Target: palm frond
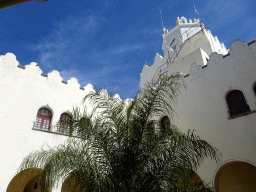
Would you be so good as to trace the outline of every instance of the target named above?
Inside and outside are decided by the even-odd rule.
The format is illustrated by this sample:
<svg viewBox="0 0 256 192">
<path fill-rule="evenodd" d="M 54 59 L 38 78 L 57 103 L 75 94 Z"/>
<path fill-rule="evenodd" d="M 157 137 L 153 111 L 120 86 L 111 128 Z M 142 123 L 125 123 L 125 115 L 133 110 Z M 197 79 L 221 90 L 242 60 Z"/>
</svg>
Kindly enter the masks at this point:
<svg viewBox="0 0 256 192">
<path fill-rule="evenodd" d="M 55 186 L 60 178 L 74 184 L 66 185 L 64 187 L 78 187 L 80 191 L 122 191 L 126 192 L 137 191 L 157 191 L 166 190 L 171 191 L 180 190 L 180 186 L 176 185 L 180 180 L 185 188 L 185 180 L 190 178 L 185 174 L 190 170 L 196 170 L 205 158 L 209 157 L 218 162 L 220 154 L 218 150 L 208 143 L 196 135 L 193 131 L 186 134 L 181 132 L 175 125 L 171 124 L 164 125 L 152 119 L 157 116 L 167 115 L 172 119 L 175 112 L 174 107 L 180 88 L 185 86 L 181 75 L 178 74 L 169 76 L 160 76 L 158 80 L 147 84 L 146 89 L 143 89 L 129 105 L 121 100 L 117 95 L 111 95 L 105 90 L 91 91 L 82 101 L 88 105 L 92 106 L 91 112 L 81 113 L 78 109 L 74 109 L 68 120 L 61 123 L 66 123 L 70 125 L 70 136 L 76 133 L 85 133 L 75 138 L 70 137 L 66 143 L 57 147 L 39 151 L 32 153 L 24 159 L 20 170 L 36 167 L 42 169 L 41 180 L 42 185 L 46 190 L 50 186 Z M 193 188 L 199 188 L 202 184 Z M 151 127 L 151 122 L 154 127 Z"/>
</svg>

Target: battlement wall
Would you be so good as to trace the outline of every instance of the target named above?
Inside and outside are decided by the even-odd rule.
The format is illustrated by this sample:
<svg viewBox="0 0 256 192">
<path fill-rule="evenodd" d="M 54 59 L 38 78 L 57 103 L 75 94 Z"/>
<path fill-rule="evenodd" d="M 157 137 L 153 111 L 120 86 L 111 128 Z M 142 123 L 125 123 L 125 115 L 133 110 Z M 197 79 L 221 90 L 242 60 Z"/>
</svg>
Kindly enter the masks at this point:
<svg viewBox="0 0 256 192">
<path fill-rule="evenodd" d="M 33 62 L 28 65 L 21 66 L 17 60 L 15 55 L 11 53 L 6 53 L 8 54 L 0 56 L 0 90 L 2 94 L 0 96 L 0 101 L 5 101 L 0 103 L 0 117 L 3 121 L 10 122 L 11 118 L 15 117 L 17 122 L 27 124 L 23 126 L 13 125 L 12 129 L 30 129 L 33 127 L 33 123 L 36 119 L 37 111 L 42 107 L 48 108 L 52 113 L 52 126 L 59 120 L 62 113 L 72 111 L 73 107 L 79 107 L 82 112 L 85 106 L 82 102 L 83 97 L 95 89 L 92 84 L 88 84 L 82 88 L 76 78 L 72 78 L 66 82 L 62 79 L 59 72 L 55 70 L 47 74 L 44 74 L 37 63 Z M 86 106 L 89 113 L 90 111 L 90 106 Z M 25 118 L 28 121 L 24 121 Z"/>
<path fill-rule="evenodd" d="M 53 71 L 47 74 L 44 74 L 37 63 L 33 62 L 25 66 L 21 66 L 17 60 L 15 55 L 11 53 L 7 53 L 6 55 L 0 55 L 0 117 L 2 134 L 0 138 L 3 144 L 2 153 L 3 154 L 0 169 L 4 174 L 6 176 L 1 178 L 2 189 L 6 189 L 16 172 L 24 157 L 36 150 L 40 150 L 44 146 L 55 147 L 64 142 L 68 137 L 65 135 L 57 132 L 56 124 L 60 119 L 61 114 L 72 112 L 73 107 L 78 107 L 82 113 L 86 109 L 90 112 L 90 106 L 82 103 L 83 97 L 91 91 L 94 91 L 93 85 L 89 84 L 82 88 L 81 87 L 76 78 L 72 78 L 66 82 L 64 82 L 58 71 Z M 40 129 L 33 129 L 34 122 L 36 121 L 37 113 L 40 108 L 48 108 L 52 114 L 52 118 L 50 122 L 50 130 L 44 131 Z"/>
<path fill-rule="evenodd" d="M 256 71 L 256 35 L 253 41 L 249 43 L 238 40 L 233 42 L 227 55 L 219 54 L 215 52 L 210 54 L 208 63 L 204 65 L 195 62 L 191 64 L 187 73 L 184 73 L 184 81 L 186 85 L 186 89 L 182 88 L 177 98 L 177 102 L 174 108 L 175 113 L 172 123 L 176 125 L 181 131 L 186 133 L 188 129 L 192 130 L 196 130 L 197 134 L 203 139 L 212 144 L 222 153 L 221 163 L 235 159 L 245 159 L 248 161 L 255 162 L 256 155 L 251 151 L 255 151 L 255 146 L 250 144 L 255 143 L 254 135 L 256 134 L 255 126 L 256 120 L 256 94 L 255 89 L 256 79 L 255 75 Z M 227 98 L 228 94 L 234 90 L 238 90 L 242 92 L 246 102 L 250 109 L 250 112 L 244 113 L 237 116 L 231 116 Z M 217 163 L 210 161 L 205 161 L 198 170 L 198 175 L 206 180 L 206 182 L 212 182 L 217 169 Z M 175 72 L 168 70 L 169 74 Z"/>
<path fill-rule="evenodd" d="M 256 36 L 255 36 L 253 41 L 248 43 L 249 42 L 242 42 L 241 40 L 237 40 L 232 43 L 231 48 L 229 51 L 229 53 L 225 55 L 214 52 L 210 54 L 208 61 L 206 65 L 201 65 L 197 63 L 195 63 L 191 64 L 190 68 L 187 74 L 185 75 L 186 81 L 192 81 L 194 77 L 195 77 L 201 73 L 205 73 L 206 76 L 210 78 L 209 81 L 213 81 L 215 79 L 219 79 L 215 76 L 224 77 L 228 79 L 232 77 L 230 76 L 236 76 L 237 74 L 235 73 L 240 73 L 244 71 L 246 72 L 247 71 L 251 68 L 255 69 L 256 51 Z M 169 74 L 170 73 L 174 72 L 170 66 Z"/>
<path fill-rule="evenodd" d="M 88 84 L 84 87 L 81 87 L 77 79 L 73 77 L 69 80 L 67 81 L 63 81 L 62 77 L 61 77 L 59 72 L 55 70 L 47 74 L 44 74 L 37 63 L 33 62 L 32 61 L 29 65 L 23 66 L 22 67 L 16 59 L 16 56 L 12 53 L 8 53 L 5 55 L 1 55 L 0 58 L 0 73 L 2 73 L 2 75 L 15 74 L 20 77 L 23 75 L 30 76 L 39 80 L 46 77 L 47 81 L 53 81 L 58 82 L 61 87 L 61 83 L 65 84 L 69 87 L 75 89 L 79 89 L 84 90 L 89 89 L 94 87 L 90 84 Z M 26 77 L 29 78 L 31 78 L 30 77 Z M 21 70 L 23 69 L 24 71 Z"/>
<path fill-rule="evenodd" d="M 190 18 L 188 23 L 187 19 L 183 16 L 181 18 L 177 17 L 176 23 L 177 27 L 178 25 L 187 24 L 194 24 L 199 23 L 199 19 L 195 19 L 194 17 L 193 22 Z"/>
<path fill-rule="evenodd" d="M 254 74 L 256 73 L 256 35 L 253 41 L 249 43 L 238 40 L 234 41 L 228 54 L 226 55 L 219 54 L 215 52 L 209 56 L 209 60 L 205 66 L 196 62 L 192 63 L 187 73 L 183 73 L 186 86 L 186 89 L 182 89 L 178 99 L 176 111 L 178 115 L 174 119 L 174 123 L 185 132 L 186 132 L 188 128 L 194 128 L 207 137 L 208 132 L 205 128 L 207 126 L 211 128 L 210 132 L 218 132 L 221 131 L 221 127 L 229 127 L 230 126 L 235 129 L 239 129 L 239 126 L 234 124 L 230 124 L 230 114 L 226 99 L 228 93 L 233 90 L 238 90 L 242 91 L 247 103 L 250 107 L 251 111 L 256 111 L 256 95 L 254 91 L 254 87 L 256 82 L 256 78 Z M 219 122 L 223 122 L 223 126 L 216 125 L 216 120 Z M 169 75 L 178 71 L 168 70 Z M 212 143 L 216 143 L 213 139 Z M 189 124 L 189 127 L 185 126 Z"/>
<path fill-rule="evenodd" d="M 60 119 L 62 113 L 71 113 L 74 107 L 79 109 L 82 114 L 87 115 L 91 112 L 92 106 L 88 103 L 83 103 L 82 100 L 90 91 L 95 91 L 91 84 L 81 87 L 76 78 L 72 78 L 66 82 L 64 81 L 59 72 L 55 70 L 47 74 L 44 74 L 37 63 L 33 62 L 22 67 L 17 60 L 15 55 L 11 53 L 7 53 L 6 55 L 0 55 L 0 118 L 2 135 L 0 135 L 0 139 L 4 147 L 1 151 L 3 155 L 0 167 L 0 169 L 4 174 L 6 176 L 0 179 L 0 183 L 3 184 L 2 188 L 6 190 L 8 185 L 16 173 L 18 167 L 19 167 L 25 156 L 36 150 L 41 150 L 42 146 L 47 148 L 47 146 L 52 148 L 64 143 L 68 137 L 67 135 L 58 131 L 56 124 Z M 45 130 L 34 127 L 34 123 L 37 118 L 37 113 L 40 108 L 48 108 L 51 112 L 50 129 Z M 124 102 L 128 105 L 133 101 L 127 98 Z M 116 94 L 114 97 L 121 102 L 120 96 Z M 107 90 L 102 90 L 100 94 L 105 94 Z M 55 190 L 60 191 L 61 189 Z"/>
</svg>

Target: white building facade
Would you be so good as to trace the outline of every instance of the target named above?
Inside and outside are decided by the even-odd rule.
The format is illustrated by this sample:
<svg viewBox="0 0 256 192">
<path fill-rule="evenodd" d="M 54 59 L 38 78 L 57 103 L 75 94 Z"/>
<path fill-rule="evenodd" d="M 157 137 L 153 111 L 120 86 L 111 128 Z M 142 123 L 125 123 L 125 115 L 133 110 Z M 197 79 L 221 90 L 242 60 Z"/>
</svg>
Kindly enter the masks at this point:
<svg viewBox="0 0 256 192">
<path fill-rule="evenodd" d="M 222 192 L 256 191 L 256 131 L 255 127 L 256 121 L 256 35 L 253 41 L 249 43 L 238 40 L 233 42 L 230 50 L 207 30 L 197 19 L 189 20 L 181 16 L 176 22 L 177 26 L 170 30 L 164 29 L 162 48 L 164 52 L 164 57 L 156 54 L 154 62 L 151 66 L 144 65 L 141 75 L 141 87 L 143 88 L 146 82 L 156 78 L 158 74 L 182 72 L 188 89 L 182 89 L 179 96 L 173 123 L 185 133 L 189 129 L 195 129 L 200 137 L 218 148 L 222 154 L 221 161 L 218 165 L 213 161 L 207 159 L 196 172 L 199 177 L 207 183 L 211 182 L 216 189 Z M 25 187 L 28 191 L 35 192 L 40 190 L 36 184 L 38 179 L 37 174 L 41 171 L 37 169 L 32 173 L 25 170 L 26 179 L 22 182 L 17 178 L 21 173 L 16 172 L 25 156 L 47 145 L 54 147 L 64 142 L 67 138 L 67 129 L 58 130 L 54 125 L 61 119 L 65 118 L 71 112 L 73 107 L 79 107 L 83 111 L 82 98 L 90 91 L 94 90 L 91 83 L 82 88 L 76 79 L 72 78 L 65 83 L 57 70 L 44 75 L 38 64 L 33 62 L 25 66 L 20 66 L 13 53 L 0 56 L 0 119 L 1 123 L 0 142 L 1 157 L 0 162 L 0 192 L 24 192 Z M 61 182 L 58 188 L 51 191 L 55 192 L 61 192 Z"/>
<path fill-rule="evenodd" d="M 78 107 L 83 114 L 84 108 L 88 113 L 91 110 L 89 106 L 84 107 L 82 100 L 86 94 L 94 90 L 92 85 L 88 83 L 85 87 L 81 87 L 76 78 L 72 78 L 65 83 L 57 70 L 47 74 L 43 74 L 38 64 L 34 62 L 22 67 L 17 60 L 15 55 L 11 53 L 4 55 L 0 55 L 0 120 L 1 124 L 0 141 L 0 149 L 1 153 L 0 164 L 0 192 L 35 192 L 40 191 L 40 187 L 38 183 L 40 169 L 36 169 L 25 170 L 21 173 L 17 172 L 24 158 L 32 152 L 41 151 L 42 147 L 46 150 L 50 147 L 54 147 L 64 143 L 68 137 L 68 127 L 63 127 L 59 129 L 55 126 L 58 121 L 67 117 L 74 107 Z M 52 192 L 61 192 L 62 183 L 59 183 L 59 188 L 52 188 Z M 23 173 L 25 178 L 22 182 L 19 176 Z M 129 102 L 130 98 L 124 101 Z M 115 97 L 121 98 L 117 94 Z"/>
<path fill-rule="evenodd" d="M 237 40 L 232 43 L 230 50 L 227 50 L 224 44 L 219 42 L 218 38 L 213 36 L 209 30 L 205 28 L 203 24 L 196 19 L 187 21 L 185 17 L 177 18 L 176 27 L 169 31 L 164 28 L 163 41 L 163 45 L 164 57 L 156 54 L 154 62 L 151 66 L 144 65 L 141 75 L 141 87 L 144 88 L 146 82 L 153 80 L 160 74 L 166 73 L 170 75 L 180 71 L 183 75 L 187 89 L 181 89 L 176 108 L 177 115 L 174 115 L 173 122 L 180 129 L 184 132 L 195 129 L 200 137 L 215 146 L 222 154 L 221 161 L 219 165 L 209 159 L 204 162 L 196 172 L 200 178 L 214 187 L 216 191 L 225 192 L 256 191 L 256 113 L 256 35 L 250 43 Z M 155 120 L 160 119 L 157 116 Z"/>
</svg>

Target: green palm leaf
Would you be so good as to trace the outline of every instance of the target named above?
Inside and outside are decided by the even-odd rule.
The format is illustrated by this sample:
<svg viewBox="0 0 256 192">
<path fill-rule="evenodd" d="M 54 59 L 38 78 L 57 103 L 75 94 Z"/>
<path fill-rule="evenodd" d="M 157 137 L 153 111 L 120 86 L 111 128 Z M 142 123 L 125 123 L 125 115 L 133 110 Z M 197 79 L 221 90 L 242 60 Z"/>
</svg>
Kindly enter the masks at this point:
<svg viewBox="0 0 256 192">
<path fill-rule="evenodd" d="M 34 167 L 43 169 L 41 176 L 41 182 L 42 188 L 46 191 L 51 187 L 56 187 L 59 180 L 66 181 L 65 187 L 72 191 L 122 191 L 126 192 L 137 191 L 205 191 L 210 190 L 208 186 L 203 185 L 200 183 L 191 187 L 188 182 L 191 175 L 191 170 L 197 170 L 201 163 L 206 157 L 210 157 L 218 163 L 220 154 L 218 150 L 195 134 L 194 131 L 185 134 L 178 130 L 177 126 L 170 124 L 162 125 L 160 122 L 152 120 L 155 117 L 167 115 L 172 119 L 174 112 L 174 107 L 180 88 L 184 86 L 181 75 L 177 74 L 169 76 L 160 76 L 156 82 L 148 83 L 146 88 L 137 94 L 136 98 L 129 104 L 121 101 L 117 95 L 112 96 L 105 90 L 97 91 L 89 93 L 83 100 L 86 104 L 90 104 L 93 110 L 89 113 L 80 113 L 79 109 L 74 109 L 69 119 L 64 122 L 59 122 L 58 126 L 62 123 L 67 123 L 70 127 L 70 137 L 66 143 L 53 148 L 32 153 L 24 159 L 19 171 Z"/>
</svg>

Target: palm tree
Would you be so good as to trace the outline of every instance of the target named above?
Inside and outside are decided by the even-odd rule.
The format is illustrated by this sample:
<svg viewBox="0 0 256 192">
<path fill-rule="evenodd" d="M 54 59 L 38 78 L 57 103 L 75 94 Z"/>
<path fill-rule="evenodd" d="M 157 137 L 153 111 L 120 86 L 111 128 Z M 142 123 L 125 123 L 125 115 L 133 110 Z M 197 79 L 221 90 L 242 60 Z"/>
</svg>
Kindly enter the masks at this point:
<svg viewBox="0 0 256 192">
<path fill-rule="evenodd" d="M 93 109 L 90 113 L 85 115 L 74 109 L 72 115 L 66 121 L 59 122 L 58 126 L 64 123 L 70 126 L 70 136 L 77 134 L 81 137 L 69 137 L 66 143 L 57 147 L 44 151 L 40 151 L 31 154 L 25 158 L 19 170 L 36 167 L 43 169 L 40 179 L 42 187 L 46 192 L 49 186 L 54 186 L 61 179 L 67 178 L 64 187 L 73 188 L 68 191 L 120 191 L 125 192 L 156 191 L 211 191 L 210 188 L 199 183 L 192 187 L 187 184 L 193 170 L 197 170 L 200 164 L 206 157 L 210 157 L 218 163 L 220 154 L 218 150 L 195 134 L 194 131 L 189 131 L 187 134 L 180 132 L 176 126 L 168 122 L 164 124 L 154 120 L 154 117 L 165 114 L 172 117 L 174 111 L 173 106 L 175 103 L 181 86 L 185 86 L 181 74 L 177 74 L 169 76 L 160 76 L 158 80 L 147 84 L 147 88 L 142 90 L 130 103 L 122 102 L 119 97 L 108 94 L 106 90 L 96 91 L 89 94 L 84 98 L 84 102 L 91 105 Z"/>
</svg>

